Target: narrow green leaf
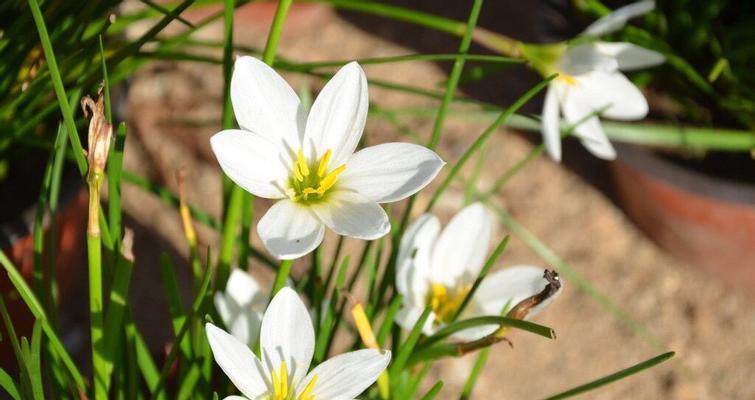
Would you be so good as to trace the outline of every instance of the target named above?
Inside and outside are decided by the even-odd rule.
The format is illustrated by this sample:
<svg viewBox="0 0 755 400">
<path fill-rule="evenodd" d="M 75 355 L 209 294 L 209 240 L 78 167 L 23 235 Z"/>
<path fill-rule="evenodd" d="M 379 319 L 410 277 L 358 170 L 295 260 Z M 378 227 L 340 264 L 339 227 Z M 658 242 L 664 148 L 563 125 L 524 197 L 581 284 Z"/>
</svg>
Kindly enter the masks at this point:
<svg viewBox="0 0 755 400">
<path fill-rule="evenodd" d="M 431 400 L 435 398 L 442 388 L 443 386 L 443 381 L 437 381 L 432 387 L 422 398 L 422 400 Z"/>
<path fill-rule="evenodd" d="M 395 317 L 401 306 L 403 301 L 403 296 L 399 294 L 392 298 L 388 308 L 384 319 L 378 332 L 377 339 L 378 344 L 381 348 L 385 345 L 387 337 L 394 323 Z"/>
<path fill-rule="evenodd" d="M 477 356 L 471 372 L 470 373 L 463 387 L 462 392 L 460 396 L 460 400 L 468 400 L 471 396 L 472 392 L 489 356 L 492 347 L 481 349 Z"/>
<path fill-rule="evenodd" d="M 456 321 L 470 302 L 483 280 L 487 275 L 489 271 L 501 255 L 507 246 L 510 237 L 507 234 L 498 244 L 491 255 L 487 259 L 481 270 L 469 291 L 466 295 L 463 301 L 450 321 Z"/>
<path fill-rule="evenodd" d="M 427 147 L 433 149 L 438 145 L 443 128 L 448 108 L 454 98 L 459 79 L 463 70 L 465 62 L 463 58 L 458 58 L 455 61 L 448 79 L 445 92 L 435 120 L 430 140 Z M 471 43 L 472 35 L 477 22 L 482 5 L 482 0 L 475 0 L 465 28 L 465 32 L 460 44 L 458 54 L 466 54 Z"/>
<path fill-rule="evenodd" d="M 44 400 L 44 390 L 42 378 L 41 361 L 41 347 L 42 325 L 40 321 L 35 321 L 32 334 L 29 362 L 27 365 L 27 370 L 29 374 L 32 391 L 35 399 L 40 400 Z"/>
<path fill-rule="evenodd" d="M 430 307 L 426 307 L 421 315 L 415 323 L 406 340 L 400 346 L 393 364 L 390 369 L 393 381 L 395 376 L 402 372 L 420 337 L 423 328 L 432 310 Z"/>
<path fill-rule="evenodd" d="M 4 252 L 0 249 L 0 262 L 8 274 L 9 279 L 33 314 L 37 320 L 41 320 L 42 326 L 45 333 L 49 340 L 52 347 L 66 367 L 74 380 L 79 390 L 85 390 L 84 381 L 77 367 L 65 349 L 57 334 L 47 320 L 45 312 L 22 276 Z"/>
<path fill-rule="evenodd" d="M 14 400 L 22 400 L 18 389 L 18 385 L 8 373 L 0 367 L 0 385 L 7 394 Z"/>
<path fill-rule="evenodd" d="M 487 141 L 491 134 L 520 108 L 539 92 L 546 87 L 555 76 L 551 76 L 542 81 L 529 90 L 515 101 L 512 105 L 500 114 L 493 123 L 485 129 L 485 130 L 462 155 L 452 168 L 448 175 L 441 183 L 433 194 L 425 212 L 429 212 L 454 179 L 459 173 L 465 164 L 478 149 Z"/>
<path fill-rule="evenodd" d="M 566 391 L 546 398 L 546 400 L 558 400 L 576 396 L 596 389 L 606 385 L 626 378 L 637 373 L 655 366 L 674 357 L 675 352 L 671 351 L 657 356 L 635 365 L 604 377 Z"/>
<path fill-rule="evenodd" d="M 518 222 L 507 212 L 499 206 L 491 202 L 485 203 L 495 211 L 504 225 L 508 229 L 541 257 L 545 262 L 551 266 L 568 281 L 593 298 L 604 308 L 620 321 L 650 344 L 656 348 L 664 347 L 659 340 L 639 322 L 634 319 L 631 315 L 595 287 L 584 277 L 578 273 L 533 234 Z"/>
<path fill-rule="evenodd" d="M 74 157 L 80 173 L 83 177 L 87 170 L 87 162 L 84 156 L 83 148 L 79 139 L 73 115 L 73 111 L 69 103 L 62 80 L 50 39 L 40 7 L 37 0 L 27 0 L 38 32 L 49 70 L 57 100 L 66 126 L 68 135 L 72 145 Z"/>
</svg>

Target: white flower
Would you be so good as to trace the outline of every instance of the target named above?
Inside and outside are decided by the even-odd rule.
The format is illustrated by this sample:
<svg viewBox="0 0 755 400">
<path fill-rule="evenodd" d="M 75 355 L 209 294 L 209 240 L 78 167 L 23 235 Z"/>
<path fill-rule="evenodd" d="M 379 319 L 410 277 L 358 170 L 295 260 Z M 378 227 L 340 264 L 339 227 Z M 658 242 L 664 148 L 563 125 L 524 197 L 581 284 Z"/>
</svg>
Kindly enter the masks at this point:
<svg viewBox="0 0 755 400">
<path fill-rule="evenodd" d="M 210 323 L 206 324 L 207 337 L 216 362 L 244 397 L 251 400 L 346 400 L 353 399 L 374 383 L 380 374 L 390 362 L 391 352 L 372 349 L 364 349 L 339 355 L 328 360 L 308 372 L 314 351 L 315 341 L 313 326 L 308 311 L 298 296 L 291 288 L 282 288 L 272 300 L 263 316 L 260 337 L 262 359 L 256 357 L 249 347 L 228 333 Z M 243 399 L 238 396 L 230 396 L 225 399 Z"/>
<path fill-rule="evenodd" d="M 411 329 L 427 306 L 431 307 L 432 311 L 423 329 L 425 335 L 430 335 L 450 321 L 469 292 L 486 260 L 492 229 L 487 210 L 479 203 L 474 203 L 460 211 L 441 233 L 439 220 L 431 214 L 424 214 L 407 229 L 399 248 L 396 286 L 404 301 L 403 307 L 397 315 L 396 322 L 406 329 Z M 458 320 L 485 315 L 500 315 L 507 303 L 511 309 L 521 301 L 542 291 L 546 285 L 543 269 L 530 266 L 515 266 L 490 274 L 485 278 L 460 316 Z M 455 337 L 462 340 L 474 340 L 494 332 L 498 326 L 487 325 L 458 332 Z M 532 317 L 556 297 L 552 296 L 532 309 L 526 317 Z"/>
<path fill-rule="evenodd" d="M 237 268 L 232 271 L 227 283 L 225 292 L 216 292 L 214 298 L 215 306 L 229 332 L 240 341 L 251 347 L 256 344 L 264 311 L 268 300 L 268 294 L 262 291 L 259 285 L 251 275 Z"/>
<path fill-rule="evenodd" d="M 603 159 L 614 159 L 617 154 L 605 135 L 597 115 L 589 116 L 596 113 L 604 117 L 619 120 L 636 120 L 644 118 L 648 112 L 648 104 L 642 93 L 620 72 L 650 67 L 663 63 L 664 58 L 661 54 L 630 43 L 618 42 L 593 42 L 568 48 L 556 62 L 554 68 L 560 75 L 549 84 L 542 113 L 542 130 L 546 148 L 550 156 L 557 161 L 561 160 L 560 112 L 569 124 L 578 124 L 573 133 L 590 152 Z M 654 1 L 643 1 L 623 7 L 600 19 L 587 28 L 582 35 L 600 35 L 612 32 L 623 27 L 628 19 L 652 10 L 654 6 Z"/>
<path fill-rule="evenodd" d="M 368 240 L 379 238 L 390 230 L 389 218 L 378 203 L 394 202 L 414 194 L 434 178 L 444 163 L 434 152 L 421 146 L 407 143 L 388 143 L 366 148 L 354 153 L 363 131 L 368 109 L 368 90 L 366 78 L 360 66 L 355 61 L 341 68 L 322 90 L 307 115 L 293 89 L 269 66 L 252 57 L 240 57 L 236 61 L 231 83 L 231 98 L 240 130 L 225 130 L 211 137 L 211 146 L 223 170 L 235 183 L 256 196 L 278 200 L 261 219 L 257 228 L 260 238 L 271 253 L 282 259 L 293 259 L 312 251 L 323 239 L 325 226 L 342 235 Z"/>
</svg>

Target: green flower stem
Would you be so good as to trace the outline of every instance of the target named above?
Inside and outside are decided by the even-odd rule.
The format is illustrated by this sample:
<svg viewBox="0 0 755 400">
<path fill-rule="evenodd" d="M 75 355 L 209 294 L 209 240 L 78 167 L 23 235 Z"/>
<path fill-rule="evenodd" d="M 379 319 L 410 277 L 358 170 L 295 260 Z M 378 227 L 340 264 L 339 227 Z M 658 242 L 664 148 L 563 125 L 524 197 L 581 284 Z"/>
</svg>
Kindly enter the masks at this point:
<svg viewBox="0 0 755 400">
<path fill-rule="evenodd" d="M 101 171 L 91 171 L 88 178 L 89 194 L 89 201 L 87 237 L 88 261 L 89 293 L 90 330 L 94 380 L 94 399 L 104 400 L 108 398 L 107 387 L 107 362 L 105 356 L 103 334 L 103 303 L 102 280 L 102 256 L 101 251 L 102 241 L 99 221 L 100 207 L 99 193 L 105 177 Z"/>
<path fill-rule="evenodd" d="M 271 292 L 270 297 L 272 299 L 278 291 L 284 287 L 289 276 L 293 262 L 292 260 L 283 260 L 280 264 L 274 282 Z"/>
<path fill-rule="evenodd" d="M 233 185 L 226 215 L 222 240 L 220 260 L 216 282 L 216 288 L 220 290 L 224 288 L 229 275 L 230 264 L 233 253 L 233 247 L 236 242 L 236 235 L 240 217 L 242 215 L 241 208 L 245 206 L 251 207 L 251 195 L 237 185 Z M 273 22 L 269 32 L 266 46 L 263 55 L 263 62 L 269 65 L 273 64 L 286 16 L 293 0 L 283 0 L 279 2 Z M 226 67 L 226 86 L 229 84 L 228 67 Z M 225 63 L 230 62 L 230 57 L 226 53 Z M 225 38 L 227 43 L 230 39 L 230 33 Z M 224 114 L 227 115 L 229 108 L 225 108 Z M 228 100 L 228 93 L 226 93 L 226 104 Z M 248 242 L 241 245 L 248 247 Z M 228 15 L 225 22 L 229 22 Z M 225 117 L 224 123 L 228 121 Z M 289 277 L 287 272 L 285 278 Z M 282 267 L 278 273 L 282 272 Z M 230 6 L 227 2 L 226 7 Z"/>
</svg>

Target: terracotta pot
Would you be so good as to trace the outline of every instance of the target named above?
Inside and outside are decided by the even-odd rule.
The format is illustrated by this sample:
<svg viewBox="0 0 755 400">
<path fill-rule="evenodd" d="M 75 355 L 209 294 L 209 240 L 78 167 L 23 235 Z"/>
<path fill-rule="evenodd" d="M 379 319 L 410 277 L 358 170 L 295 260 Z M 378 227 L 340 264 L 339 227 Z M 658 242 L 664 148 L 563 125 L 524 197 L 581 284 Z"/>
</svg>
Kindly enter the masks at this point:
<svg viewBox="0 0 755 400">
<path fill-rule="evenodd" d="M 663 248 L 674 255 L 719 277 L 732 284 L 755 291 L 755 185 L 716 178 L 678 165 L 658 155 L 647 149 L 624 145 L 619 147 L 619 159 L 611 164 L 618 200 L 633 221 Z"/>
<path fill-rule="evenodd" d="M 56 280 L 59 291 L 59 305 L 61 310 L 65 310 L 65 306 L 73 296 L 79 281 L 86 278 L 84 258 L 88 194 L 85 187 L 75 184 L 73 189 L 61 202 L 61 209 L 55 217 L 56 223 L 56 237 L 50 237 L 49 223 L 46 224 L 46 244 L 54 241 L 57 251 L 55 259 Z M 2 225 L 5 246 L 3 250 L 22 274 L 32 287 L 32 274 L 34 258 L 33 241 L 31 230 L 35 206 L 31 206 L 19 219 Z M 18 294 L 5 273 L 0 273 L 0 291 L 3 295 L 18 336 L 31 336 L 34 319 L 28 308 Z M 0 343 L 0 367 L 8 369 L 12 368 L 17 364 L 9 341 L 5 340 Z M 48 254 L 42 254 L 43 263 L 47 264 Z M 14 233 L 8 233 L 12 229 Z"/>
</svg>

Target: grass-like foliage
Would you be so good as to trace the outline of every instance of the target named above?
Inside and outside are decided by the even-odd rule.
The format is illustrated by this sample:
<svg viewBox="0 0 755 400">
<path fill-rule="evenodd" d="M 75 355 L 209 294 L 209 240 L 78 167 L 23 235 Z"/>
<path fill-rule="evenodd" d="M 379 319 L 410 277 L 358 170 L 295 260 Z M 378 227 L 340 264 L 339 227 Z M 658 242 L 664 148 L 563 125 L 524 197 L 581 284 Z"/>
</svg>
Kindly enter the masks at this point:
<svg viewBox="0 0 755 400">
<path fill-rule="evenodd" d="M 276 56 L 291 0 L 280 0 L 264 49 L 236 47 L 233 38 L 234 10 L 246 1 L 180 1 L 169 3 L 142 0 L 142 10 L 114 15 L 122 1 L 11 0 L 0 6 L 0 182 L 9 163 L 34 151 L 48 154 L 39 194 L 33 228 L 34 269 L 28 282 L 8 255 L 0 251 L 0 262 L 15 291 L 1 294 L 2 338 L 13 350 L 16 368 L 0 371 L 0 390 L 13 399 L 79 398 L 156 399 L 221 398 L 240 393 L 253 398 L 322 399 L 337 395 L 384 399 L 435 398 L 443 389 L 443 381 L 425 382 L 430 369 L 436 361 L 475 352 L 478 356 L 459 397 L 470 398 L 493 345 L 507 341 L 511 329 L 555 341 L 555 330 L 530 319 L 555 299 L 565 281 L 593 297 L 607 311 L 655 346 L 663 347 L 646 329 L 515 220 L 492 197 L 535 158 L 565 137 L 575 136 L 588 146 L 606 138 L 585 139 L 585 126 L 610 110 L 611 104 L 587 110 L 576 122 L 565 112 L 566 124 L 556 125 L 554 138 L 546 111 L 543 120 L 517 112 L 533 98 L 581 78 L 549 57 L 562 56 L 579 44 L 531 45 L 477 27 L 483 0 L 471 1 L 467 21 L 458 21 L 373 1 L 325 0 L 333 6 L 423 26 L 460 38 L 456 54 L 417 54 L 357 60 L 360 65 L 449 60 L 453 65 L 443 90 L 432 90 L 364 77 L 360 67 L 346 59 L 303 63 Z M 293 148 L 290 176 L 281 183 L 294 185 L 275 199 L 306 209 L 339 234 L 365 239 L 362 254 L 353 258 L 342 255 L 343 235 L 330 253 L 318 244 L 306 249 L 285 249 L 266 240 L 265 232 L 294 230 L 308 221 L 254 226 L 255 183 L 249 184 L 223 161 L 237 148 L 212 144 L 225 172 L 222 219 L 217 220 L 186 202 L 183 176 L 178 177 L 182 190 L 177 194 L 122 167 L 128 126 L 114 117 L 110 90 L 150 60 L 222 64 L 224 104 L 218 131 L 239 128 L 256 132 L 237 111 L 232 80 L 242 62 L 272 82 L 284 82 L 275 71 L 311 76 L 349 88 L 351 78 L 367 97 L 367 85 L 437 100 L 437 107 L 394 110 L 358 103 L 354 115 L 385 120 L 416 143 L 400 149 L 426 158 L 432 174 L 406 162 L 405 169 L 429 177 L 420 183 L 401 174 L 402 184 L 417 186 L 400 197 L 378 194 L 373 181 L 359 186 L 375 207 L 339 220 L 339 185 L 360 183 L 338 164 L 356 165 L 360 156 L 315 149 L 316 157 Z M 172 205 L 181 216 L 191 266 L 192 298 L 182 300 L 174 262 L 166 255 L 153 261 L 169 307 L 173 339 L 166 353 L 152 353 L 134 317 L 144 310 L 133 308 L 129 293 L 133 269 L 133 238 L 122 218 L 121 187 L 132 184 Z M 63 168 L 76 170 L 89 191 L 88 218 L 79 222 L 86 227 L 90 359 L 78 365 L 61 340 L 54 259 L 57 250 L 44 234 L 55 231 Z M 604 122 L 607 138 L 659 145 L 737 151 L 754 147 L 752 132 Z M 503 107 L 470 98 L 456 91 L 468 61 L 492 64 L 528 64 L 543 75 L 543 80 Z M 492 187 L 480 188 L 481 160 L 468 176 L 463 175 L 487 147 L 491 135 L 503 125 L 544 132 L 547 141 L 497 177 Z M 695 69 L 703 51 L 699 46 L 689 48 L 688 60 L 664 51 L 669 64 L 699 78 L 699 92 L 708 96 L 718 80 L 732 83 L 714 107 L 737 114 L 734 98 L 752 99 L 739 62 L 748 49 L 724 47 L 706 82 Z M 458 159 L 448 160 L 434 192 L 420 191 L 444 165 L 435 152 L 449 118 L 472 118 L 490 123 Z M 512 239 L 531 247 L 548 266 L 492 270 Z M 670 19 L 667 25 L 655 20 L 647 31 L 633 26 L 617 33 L 656 50 L 681 22 Z M 466 204 L 444 229 L 431 213 L 450 187 L 461 182 Z M 566 398 L 630 376 L 672 357 L 668 353 L 552 397 Z M 30 338 L 19 336 L 5 302 L 11 295 L 20 297 L 36 321 Z M 223 41 L 196 40 L 194 33 L 216 20 L 224 24 Z M 194 224 L 202 224 L 221 233 L 218 246 L 200 247 Z M 198 21 L 187 21 L 182 12 L 216 3 L 224 7 Z M 247 273 L 265 267 L 276 272 L 272 286 L 260 288 Z M 433 128 L 420 135 L 405 127 L 405 118 L 431 119 Z M 489 253 L 487 246 L 494 222 L 509 231 Z M 123 31 L 137 21 L 150 24 L 141 36 L 129 41 Z M 383 217 L 388 221 L 375 236 L 358 222 Z M 346 336 L 350 352 L 335 355 L 335 336 Z M 474 42 L 490 48 L 495 54 L 469 54 Z M 426 197 L 426 214 L 417 219 L 417 195 Z M 453 258 L 468 253 L 463 270 L 453 271 Z M 166 34 L 163 29 L 171 22 L 185 25 L 180 33 Z M 222 57 L 204 56 L 197 48 L 222 50 Z M 250 238 L 259 232 L 266 249 L 252 246 Z M 726 34 L 722 44 L 733 44 L 739 36 Z M 597 2 L 589 2 L 593 13 L 605 12 Z M 319 105 L 302 100 L 315 116 Z M 476 238 L 457 234 L 475 228 Z M 273 126 L 252 119 L 253 128 Z M 376 205 L 406 199 L 396 207 Z M 293 268 L 307 268 L 307 274 L 291 274 Z M 751 127 L 751 117 L 742 118 L 742 126 Z M 662 72 L 650 80 L 667 81 Z M 330 96 L 327 83 L 319 96 Z M 394 159 L 377 167 L 390 169 Z"/>
</svg>

